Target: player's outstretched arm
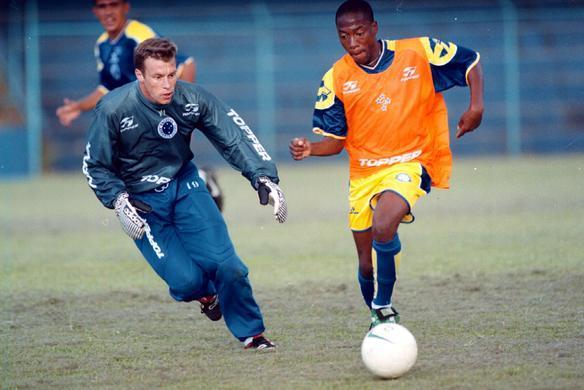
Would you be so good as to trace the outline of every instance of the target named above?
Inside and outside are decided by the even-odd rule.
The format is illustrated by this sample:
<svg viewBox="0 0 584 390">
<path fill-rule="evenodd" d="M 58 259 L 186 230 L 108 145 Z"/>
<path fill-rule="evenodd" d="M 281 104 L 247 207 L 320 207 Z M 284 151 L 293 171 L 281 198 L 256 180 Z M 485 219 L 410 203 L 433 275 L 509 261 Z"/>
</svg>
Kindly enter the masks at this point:
<svg viewBox="0 0 584 390">
<path fill-rule="evenodd" d="M 71 100 L 67 98 L 64 99 L 64 104 L 56 110 L 56 114 L 61 124 L 67 127 L 69 127 L 73 121 L 79 117 L 82 112 L 92 110 L 96 105 L 99 100 L 104 94 L 98 87 L 92 93 L 79 100 Z"/>
<path fill-rule="evenodd" d="M 303 138 L 296 138 L 292 139 L 289 145 L 289 150 L 291 155 L 294 160 L 301 160 L 311 156 L 327 156 L 339 154 L 344 149 L 344 140 L 330 137 L 325 137 L 324 140 L 317 142 L 310 142 L 307 138 L 301 137 Z"/>
<path fill-rule="evenodd" d="M 484 110 L 483 95 L 483 84 L 484 84 L 481 64 L 479 63 L 468 73 L 468 82 L 470 90 L 470 104 L 468 110 L 464 113 L 462 115 L 458 123 L 457 129 L 456 138 L 462 137 L 463 135 L 476 129 L 481 123 Z"/>
</svg>

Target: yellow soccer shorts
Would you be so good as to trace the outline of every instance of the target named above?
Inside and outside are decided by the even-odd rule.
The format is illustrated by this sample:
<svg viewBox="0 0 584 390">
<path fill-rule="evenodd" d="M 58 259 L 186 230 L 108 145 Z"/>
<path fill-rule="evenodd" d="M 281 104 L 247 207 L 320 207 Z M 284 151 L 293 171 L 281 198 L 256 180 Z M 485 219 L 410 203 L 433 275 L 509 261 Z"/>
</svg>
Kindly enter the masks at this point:
<svg viewBox="0 0 584 390">
<path fill-rule="evenodd" d="M 419 162 L 408 162 L 396 164 L 375 173 L 367 177 L 350 181 L 349 200 L 350 209 L 349 214 L 349 226 L 352 231 L 364 231 L 370 229 L 372 225 L 373 215 L 378 198 L 384 191 L 391 191 L 398 194 L 407 202 L 410 212 L 402 219 L 402 223 L 410 223 L 414 221 L 412 210 L 418 199 L 429 192 L 431 187 L 431 178 Z"/>
</svg>

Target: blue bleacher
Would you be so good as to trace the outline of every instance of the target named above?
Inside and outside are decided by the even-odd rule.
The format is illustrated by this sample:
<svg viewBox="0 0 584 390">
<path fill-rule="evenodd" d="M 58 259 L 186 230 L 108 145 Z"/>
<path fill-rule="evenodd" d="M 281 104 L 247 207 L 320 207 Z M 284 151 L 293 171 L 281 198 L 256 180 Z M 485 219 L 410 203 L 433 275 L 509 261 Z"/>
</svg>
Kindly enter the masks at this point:
<svg viewBox="0 0 584 390">
<path fill-rule="evenodd" d="M 149 24 L 162 34 L 174 39 L 182 52 L 195 56 L 198 66 L 198 82 L 236 108 L 262 137 L 267 137 L 258 126 L 265 113 L 259 111 L 257 42 L 264 36 L 271 37 L 275 87 L 275 143 L 271 151 L 278 161 L 288 161 L 287 139 L 299 135 L 311 136 L 311 118 L 315 93 L 322 75 L 343 52 L 337 38 L 334 23 L 335 4 L 324 1 L 268 1 L 262 9 L 261 3 L 248 1 L 194 2 L 167 0 L 133 2 L 131 16 Z M 581 122 L 584 98 L 584 42 L 583 5 L 576 2 L 562 1 L 535 2 L 519 1 L 518 15 L 520 88 L 522 133 L 522 151 L 526 153 L 584 152 L 584 127 Z M 506 140 L 505 63 L 502 14 L 497 1 L 480 0 L 463 4 L 452 1 L 435 2 L 429 0 L 412 2 L 372 1 L 380 27 L 380 37 L 389 38 L 428 35 L 480 50 L 486 83 L 485 92 L 486 112 L 482 128 L 470 137 L 452 143 L 456 154 L 503 154 L 507 152 Z M 86 114 L 68 130 L 60 126 L 54 113 L 64 97 L 80 98 L 95 88 L 97 81 L 92 46 L 101 30 L 86 2 L 66 1 L 56 7 L 40 1 L 43 126 L 47 169 L 78 170 L 90 114 Z M 459 88 L 445 93 L 449 107 L 451 128 L 455 129 L 458 118 L 468 105 L 468 90 Z M 196 136 L 193 150 L 205 161 L 214 162 L 221 158 Z M 258 16 L 267 9 L 272 20 Z"/>
</svg>

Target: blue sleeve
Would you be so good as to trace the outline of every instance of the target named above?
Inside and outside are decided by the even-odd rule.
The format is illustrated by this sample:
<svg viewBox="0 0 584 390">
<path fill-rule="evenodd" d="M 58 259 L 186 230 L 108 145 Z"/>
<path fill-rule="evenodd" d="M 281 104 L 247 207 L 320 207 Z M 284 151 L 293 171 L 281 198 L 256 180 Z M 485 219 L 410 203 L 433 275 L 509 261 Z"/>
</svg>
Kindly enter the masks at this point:
<svg viewBox="0 0 584 390">
<path fill-rule="evenodd" d="M 333 76 L 333 67 L 323 77 L 317 95 L 313 117 L 313 131 L 314 133 L 338 139 L 345 139 L 347 135 L 347 127 L 344 106 L 343 102 L 335 95 Z"/>
<path fill-rule="evenodd" d="M 467 48 L 456 45 L 450 42 L 444 42 L 437 39 L 424 38 L 426 39 L 425 45 L 431 68 L 435 90 L 438 93 L 456 86 L 467 86 L 467 77 L 468 73 L 478 62 L 480 57 L 479 53 Z"/>
</svg>

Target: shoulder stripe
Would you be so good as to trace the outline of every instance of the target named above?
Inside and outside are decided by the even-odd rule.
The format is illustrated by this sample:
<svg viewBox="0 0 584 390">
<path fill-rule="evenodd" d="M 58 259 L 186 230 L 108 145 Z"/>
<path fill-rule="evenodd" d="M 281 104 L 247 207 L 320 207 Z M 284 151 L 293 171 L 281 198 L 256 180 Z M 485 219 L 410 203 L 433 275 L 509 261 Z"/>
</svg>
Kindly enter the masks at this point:
<svg viewBox="0 0 584 390">
<path fill-rule="evenodd" d="M 103 69 L 104 65 L 100 57 L 100 51 L 99 47 L 100 45 L 101 44 L 97 43 L 96 44 L 94 47 L 94 56 L 96 60 L 97 68 L 97 72 L 99 73 Z"/>
<path fill-rule="evenodd" d="M 108 36 L 107 32 L 104 31 L 98 38 L 96 41 L 96 45 L 98 45 L 107 40 Z"/>
<path fill-rule="evenodd" d="M 335 135 L 331 133 L 328 133 L 323 130 L 319 128 L 315 127 L 314 129 L 313 127 L 313 133 L 316 134 L 332 138 L 340 140 L 343 140 L 347 138 L 345 136 L 341 136 Z"/>
<path fill-rule="evenodd" d="M 324 110 L 331 107 L 334 104 L 335 98 L 334 84 L 333 71 L 334 68 L 330 68 L 325 74 L 322 79 L 320 86 L 317 93 L 315 108 L 320 110 Z"/>
<path fill-rule="evenodd" d="M 396 41 L 394 40 L 385 40 L 386 45 L 387 49 L 391 51 L 395 51 L 396 47 Z"/>
<path fill-rule="evenodd" d="M 453 43 L 448 42 L 444 42 L 434 38 L 422 37 L 420 41 L 424 48 L 429 62 L 433 65 L 437 66 L 441 66 L 445 65 L 451 61 L 456 54 L 458 47 Z"/>
<path fill-rule="evenodd" d="M 149 26 L 148 26 L 140 22 L 134 20 L 130 20 L 126 28 L 125 33 L 127 37 L 134 40 L 139 43 L 147 39 L 158 36 Z"/>
<path fill-rule="evenodd" d="M 476 52 L 477 57 L 467 69 L 465 73 L 465 78 L 468 86 L 468 75 L 470 71 L 474 68 L 479 61 L 480 59 L 480 53 Z"/>
</svg>

